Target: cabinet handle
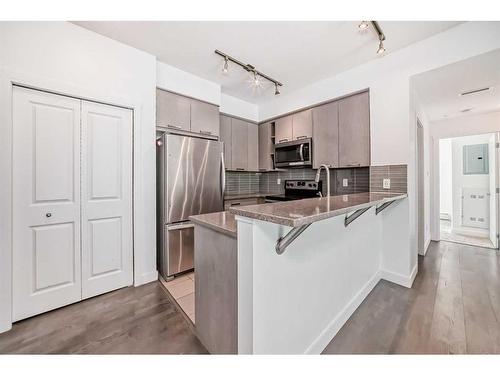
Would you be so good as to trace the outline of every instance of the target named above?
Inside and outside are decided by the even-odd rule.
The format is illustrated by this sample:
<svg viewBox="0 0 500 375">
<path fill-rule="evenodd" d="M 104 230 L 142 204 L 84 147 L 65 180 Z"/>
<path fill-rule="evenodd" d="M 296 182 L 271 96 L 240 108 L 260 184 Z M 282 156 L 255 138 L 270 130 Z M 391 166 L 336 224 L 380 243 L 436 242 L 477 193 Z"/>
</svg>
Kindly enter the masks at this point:
<svg viewBox="0 0 500 375">
<path fill-rule="evenodd" d="M 209 131 L 200 130 L 200 133 L 203 134 L 211 135 L 212 133 L 213 132 Z"/>
<path fill-rule="evenodd" d="M 264 168 L 259 168 L 259 171 L 265 171 L 268 169 Z"/>
<path fill-rule="evenodd" d="M 286 139 L 282 139 L 277 142 L 279 143 L 286 142 L 289 140 L 285 138 Z"/>
<path fill-rule="evenodd" d="M 230 206 L 237 206 L 242 204 L 239 202 L 235 203 L 230 203 Z"/>
<path fill-rule="evenodd" d="M 309 137 L 307 136 L 299 136 L 295 139 L 299 140 L 300 139 L 305 139 Z"/>
<path fill-rule="evenodd" d="M 245 169 L 243 168 L 236 168 L 237 171 L 245 171 Z"/>
<path fill-rule="evenodd" d="M 170 128 L 179 129 L 183 129 L 181 128 L 183 127 L 174 125 L 168 124 L 167 123 L 167 127 Z"/>
</svg>

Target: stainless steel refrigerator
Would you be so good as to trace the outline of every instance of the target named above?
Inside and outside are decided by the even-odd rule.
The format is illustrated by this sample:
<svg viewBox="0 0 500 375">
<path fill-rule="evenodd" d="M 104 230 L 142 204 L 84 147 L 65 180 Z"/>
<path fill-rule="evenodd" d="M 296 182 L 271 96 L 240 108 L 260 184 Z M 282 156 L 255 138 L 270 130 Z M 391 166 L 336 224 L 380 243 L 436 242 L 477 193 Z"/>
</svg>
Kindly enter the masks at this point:
<svg viewBox="0 0 500 375">
<path fill-rule="evenodd" d="M 219 141 L 164 133 L 157 141 L 157 204 L 158 226 L 157 230 L 158 240 L 158 269 L 164 279 L 170 278 L 176 274 L 194 268 L 194 226 L 189 220 L 189 216 L 200 214 L 223 211 L 223 200 L 225 184 L 224 173 L 223 143 Z"/>
</svg>

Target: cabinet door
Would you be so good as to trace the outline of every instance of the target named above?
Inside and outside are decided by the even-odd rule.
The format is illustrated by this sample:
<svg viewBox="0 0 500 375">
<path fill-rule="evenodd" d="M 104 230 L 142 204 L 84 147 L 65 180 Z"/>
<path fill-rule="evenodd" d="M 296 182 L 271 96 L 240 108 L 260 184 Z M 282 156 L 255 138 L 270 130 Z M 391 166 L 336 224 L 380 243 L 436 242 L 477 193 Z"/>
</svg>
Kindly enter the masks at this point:
<svg viewBox="0 0 500 375">
<path fill-rule="evenodd" d="M 232 170 L 232 120 L 229 116 L 220 115 L 220 139 L 224 145 L 224 152 L 225 170 Z"/>
<path fill-rule="evenodd" d="M 82 219 L 82 298 L 88 298 L 133 284 L 133 250 L 132 205 L 132 110 L 97 103 L 82 101 L 81 133 L 82 135 L 81 165 L 82 185 L 81 191 L 82 203 L 81 211 Z"/>
<path fill-rule="evenodd" d="M 292 115 L 286 116 L 275 120 L 276 143 L 279 143 L 293 140 L 293 124 Z"/>
<path fill-rule="evenodd" d="M 248 165 L 247 169 L 250 171 L 259 171 L 259 137 L 258 130 L 259 126 L 255 124 L 247 123 L 248 135 Z"/>
<path fill-rule="evenodd" d="M 232 170 L 248 170 L 248 123 L 244 121 L 237 119 L 232 118 L 232 124 L 231 129 L 232 133 L 231 140 Z"/>
<path fill-rule="evenodd" d="M 181 130 L 190 131 L 190 113 L 191 99 L 162 90 L 158 89 L 156 91 L 157 118 L 156 120 L 158 126 L 172 128 Z"/>
<path fill-rule="evenodd" d="M 191 131 L 197 133 L 208 135 L 219 136 L 219 107 L 214 105 L 202 102 L 195 100 L 191 100 Z"/>
<path fill-rule="evenodd" d="M 370 130 L 369 107 L 369 92 L 365 92 L 345 98 L 339 101 L 339 159 L 340 167 L 370 166 Z"/>
<path fill-rule="evenodd" d="M 312 111 L 313 110 L 309 109 L 304 111 L 299 112 L 293 115 L 293 140 L 308 138 L 312 137 Z"/>
<path fill-rule="evenodd" d="M 13 260 L 13 285 L 12 305 L 13 322 L 81 300 L 80 219 L 80 100 L 14 86 L 12 107 L 13 115 L 13 194 Z"/>
<path fill-rule="evenodd" d="M 273 169 L 273 166 L 271 154 L 273 153 L 273 146 L 271 128 L 271 123 L 270 122 L 258 125 L 258 131 L 259 141 L 258 139 L 259 147 L 259 153 L 258 151 L 259 159 L 259 171 L 268 171 Z"/>
<path fill-rule="evenodd" d="M 313 168 L 316 169 L 322 164 L 326 164 L 330 167 L 338 167 L 339 164 L 338 159 L 339 130 L 338 121 L 338 102 L 334 102 L 313 108 L 312 112 L 313 116 L 313 134 L 312 132 L 313 141 L 312 145 L 313 149 Z"/>
</svg>

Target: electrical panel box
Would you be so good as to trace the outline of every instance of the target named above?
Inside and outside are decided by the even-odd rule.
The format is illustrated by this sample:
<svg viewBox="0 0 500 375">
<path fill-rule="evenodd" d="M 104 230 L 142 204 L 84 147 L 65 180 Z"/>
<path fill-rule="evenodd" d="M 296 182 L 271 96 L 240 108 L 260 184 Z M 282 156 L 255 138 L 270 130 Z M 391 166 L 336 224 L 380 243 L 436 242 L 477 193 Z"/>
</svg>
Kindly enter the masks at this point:
<svg viewBox="0 0 500 375">
<path fill-rule="evenodd" d="M 472 145 L 463 145 L 463 175 L 482 174 L 489 174 L 488 153 L 488 144 L 476 144 Z"/>
</svg>

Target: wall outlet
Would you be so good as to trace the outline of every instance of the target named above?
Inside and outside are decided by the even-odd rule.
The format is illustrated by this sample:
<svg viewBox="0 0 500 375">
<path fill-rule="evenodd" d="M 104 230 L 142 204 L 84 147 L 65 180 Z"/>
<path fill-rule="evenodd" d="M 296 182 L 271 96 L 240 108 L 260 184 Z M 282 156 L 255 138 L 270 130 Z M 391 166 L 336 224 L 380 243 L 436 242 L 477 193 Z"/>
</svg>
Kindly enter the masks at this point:
<svg viewBox="0 0 500 375">
<path fill-rule="evenodd" d="M 383 188 L 386 189 L 390 189 L 390 179 L 383 179 Z"/>
<path fill-rule="evenodd" d="M 280 185 L 281 183 L 281 178 L 277 178 L 277 185 Z"/>
<path fill-rule="evenodd" d="M 349 179 L 345 178 L 343 180 L 343 187 L 348 187 L 348 180 Z"/>
</svg>

